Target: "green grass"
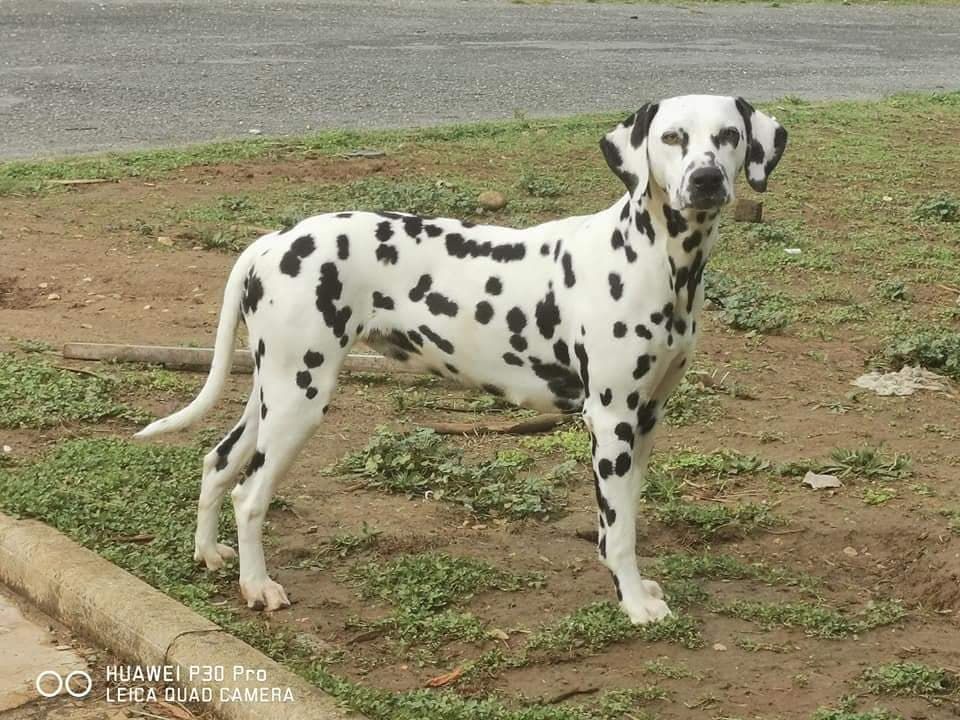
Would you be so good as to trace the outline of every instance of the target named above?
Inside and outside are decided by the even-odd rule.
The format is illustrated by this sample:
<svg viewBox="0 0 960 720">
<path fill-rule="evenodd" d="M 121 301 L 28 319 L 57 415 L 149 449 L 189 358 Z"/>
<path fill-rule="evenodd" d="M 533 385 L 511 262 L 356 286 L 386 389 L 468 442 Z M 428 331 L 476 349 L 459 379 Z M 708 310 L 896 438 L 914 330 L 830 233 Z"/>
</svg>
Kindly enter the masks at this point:
<svg viewBox="0 0 960 720">
<path fill-rule="evenodd" d="M 110 418 L 119 418 L 140 423 L 149 416 L 119 401 L 121 384 L 108 376 L 80 374 L 57 368 L 37 357 L 18 357 L 10 354 L 0 353 L 0 428 L 43 428 L 75 422 L 95 422 Z"/>
<path fill-rule="evenodd" d="M 591 445 L 589 433 L 579 422 L 576 426 L 569 426 L 548 434 L 526 437 L 521 440 L 521 447 L 545 453 L 557 452 L 561 454 L 569 461 L 584 464 L 591 464 Z"/>
<path fill-rule="evenodd" d="M 341 559 L 370 550 L 376 546 L 382 531 L 371 528 L 364 522 L 357 533 L 339 533 L 332 536 L 327 544 L 328 550 Z"/>
<path fill-rule="evenodd" d="M 479 641 L 486 636 L 485 624 L 473 615 L 456 610 L 453 606 L 464 603 L 479 592 L 490 590 L 513 592 L 542 582 L 537 576 L 522 576 L 500 570 L 483 561 L 465 557 L 456 557 L 443 553 L 426 553 L 397 557 L 385 563 L 374 561 L 354 566 L 348 573 L 364 598 L 385 601 L 394 607 L 392 614 L 374 625 L 387 629 L 395 638 L 409 644 L 415 643 L 433 650 L 452 640 Z"/>
<path fill-rule="evenodd" d="M 38 518 L 182 602 L 201 609 L 215 591 L 217 576 L 201 572 L 193 560 L 193 529 L 198 484 L 203 452 L 199 448 L 143 445 L 116 439 L 82 439 L 66 441 L 32 464 L 0 472 L 0 508 L 19 516 Z M 225 519 L 221 525 L 225 535 L 233 529 Z"/>
<path fill-rule="evenodd" d="M 406 612 L 429 613 L 444 609 L 456 602 L 463 602 L 482 590 L 516 591 L 526 586 L 539 584 L 540 580 L 533 576 L 522 576 L 497 569 L 483 561 L 465 557 L 457 557 L 442 553 L 424 553 L 397 557 L 387 563 L 373 562 L 355 566 L 350 573 L 365 598 L 375 598 L 402 607 Z"/>
<path fill-rule="evenodd" d="M 365 476 L 368 487 L 394 493 L 422 495 L 429 492 L 432 498 L 460 505 L 478 517 L 503 517 L 514 519 L 555 515 L 565 507 L 566 492 L 563 482 L 572 470 L 571 464 L 560 465 L 544 476 L 528 474 L 533 462 L 531 457 L 518 451 L 500 451 L 494 459 L 470 465 L 463 460 L 462 451 L 447 442 L 432 430 L 422 429 L 402 435 L 380 427 L 366 448 L 345 457 L 338 465 L 337 470 Z"/>
<path fill-rule="evenodd" d="M 898 369 L 906 365 L 919 365 L 960 381 L 960 332 L 944 328 L 931 328 L 904 332 L 887 338 L 879 354 L 879 360 L 889 368 Z"/>
<path fill-rule="evenodd" d="M 685 482 L 692 481 L 708 484 L 711 491 L 721 494 L 729 487 L 738 482 L 740 476 L 752 476 L 764 473 L 771 469 L 771 464 L 757 457 L 724 451 L 708 454 L 691 451 L 678 451 L 665 456 L 655 455 L 650 463 L 641 497 L 651 507 L 656 518 L 665 525 L 685 527 L 705 540 L 716 536 L 749 534 L 757 529 L 775 527 L 783 522 L 766 503 L 747 502 L 743 503 L 700 501 L 686 499 Z"/>
<path fill-rule="evenodd" d="M 917 205 L 913 212 L 913 217 L 920 222 L 960 222 L 960 202 L 953 196 L 945 193 L 924 201 Z"/>
<path fill-rule="evenodd" d="M 801 573 L 793 573 L 781 568 L 775 568 L 761 562 L 747 563 L 733 556 L 713 553 L 689 554 L 674 553 L 660 556 L 653 571 L 654 576 L 677 580 L 709 579 L 714 580 L 755 580 L 771 586 L 785 586 L 796 587 L 807 592 L 814 592 L 821 584 L 820 579 Z"/>
<path fill-rule="evenodd" d="M 929 697 L 949 695 L 960 691 L 960 678 L 954 673 L 942 668 L 934 668 L 915 662 L 896 662 L 866 669 L 862 675 L 861 682 L 871 693 L 883 695 Z"/>
<path fill-rule="evenodd" d="M 784 294 L 772 291 L 766 285 L 751 283 L 738 283 L 719 273 L 707 272 L 707 280 L 706 293 L 713 303 L 721 308 L 720 317 L 725 324 L 733 329 L 773 335 L 783 330 L 794 317 L 791 300 Z"/>
<path fill-rule="evenodd" d="M 684 615 L 675 615 L 659 622 L 641 626 L 633 625 L 623 611 L 613 603 L 600 601 L 581 608 L 555 622 L 542 626 L 531 635 L 526 648 L 528 652 L 544 653 L 552 657 L 575 656 L 585 653 L 594 653 L 614 643 L 636 638 L 652 642 L 669 642 L 693 649 L 702 647 L 704 642 L 696 621 Z"/>
<path fill-rule="evenodd" d="M 811 720 L 903 720 L 904 717 L 892 711 L 880 708 L 876 708 L 865 711 L 857 711 L 852 709 L 840 708 L 836 709 L 832 708 L 820 708 L 814 714 Z"/>
<path fill-rule="evenodd" d="M 902 480 L 912 476 L 911 461 L 907 454 L 897 453 L 889 454 L 880 448 L 868 445 L 864 445 L 857 448 L 837 448 L 832 451 L 829 459 L 824 461 L 801 461 L 785 464 L 779 469 L 782 474 L 796 476 L 803 475 L 809 470 L 819 473 L 832 474 L 842 479 L 849 480 L 856 479 L 885 482 Z"/>
<path fill-rule="evenodd" d="M 824 639 L 837 640 L 852 637 L 876 628 L 898 622 L 906 616 L 906 611 L 899 603 L 888 601 L 874 603 L 855 615 L 847 614 L 820 603 L 771 603 L 760 601 L 737 600 L 716 605 L 714 610 L 721 614 L 752 622 L 767 630 L 777 627 L 800 629 L 810 636 Z"/>
<path fill-rule="evenodd" d="M 687 373 L 683 378 L 668 400 L 664 413 L 665 422 L 670 426 L 677 427 L 706 423 L 716 419 L 721 415 L 721 409 L 717 400 L 717 391 L 700 383 L 695 374 Z"/>
</svg>

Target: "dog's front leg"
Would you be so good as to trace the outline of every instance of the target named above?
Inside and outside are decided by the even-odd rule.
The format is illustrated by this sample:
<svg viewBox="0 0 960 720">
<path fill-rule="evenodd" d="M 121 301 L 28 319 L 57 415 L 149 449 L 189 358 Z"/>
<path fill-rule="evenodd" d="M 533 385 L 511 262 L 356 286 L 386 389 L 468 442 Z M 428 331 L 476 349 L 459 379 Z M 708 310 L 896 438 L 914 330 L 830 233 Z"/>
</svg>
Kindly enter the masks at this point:
<svg viewBox="0 0 960 720">
<path fill-rule="evenodd" d="M 642 579 L 638 568 L 636 554 L 636 513 L 641 480 L 652 446 L 656 403 L 645 406 L 637 401 L 627 414 L 611 411 L 610 407 L 589 407 L 589 402 L 584 416 L 592 435 L 593 445 L 592 457 L 598 512 L 598 553 L 601 560 L 611 572 L 621 606 L 634 624 L 643 624 L 662 619 L 670 614 L 659 585 L 655 582 Z"/>
</svg>

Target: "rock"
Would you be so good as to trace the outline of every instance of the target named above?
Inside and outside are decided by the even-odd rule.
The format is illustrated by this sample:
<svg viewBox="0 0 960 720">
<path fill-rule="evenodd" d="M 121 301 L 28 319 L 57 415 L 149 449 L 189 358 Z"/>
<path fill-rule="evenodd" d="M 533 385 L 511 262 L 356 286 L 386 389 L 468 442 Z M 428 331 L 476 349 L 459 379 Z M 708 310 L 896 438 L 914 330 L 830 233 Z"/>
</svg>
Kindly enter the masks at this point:
<svg viewBox="0 0 960 720">
<path fill-rule="evenodd" d="M 170 238 L 165 236 L 159 236 L 156 240 L 158 244 L 168 247 L 174 246 L 174 241 Z"/>
<path fill-rule="evenodd" d="M 813 489 L 816 490 L 842 487 L 842 483 L 836 476 L 828 474 L 818 474 L 811 471 L 808 471 L 802 481 L 802 484 L 807 485 Z"/>
<path fill-rule="evenodd" d="M 61 299 L 60 295 L 56 293 L 49 293 L 51 294 L 47 295 L 47 300 L 52 301 L 56 301 Z"/>
<path fill-rule="evenodd" d="M 855 557 L 859 556 L 859 552 L 854 548 L 849 546 L 844 548 L 842 552 L 846 555 L 850 557 Z"/>
<path fill-rule="evenodd" d="M 712 646 L 713 650 L 720 652 L 724 652 L 728 650 L 727 646 L 721 643 L 716 643 Z"/>
<path fill-rule="evenodd" d="M 477 201 L 481 208 L 492 211 L 496 211 L 502 209 L 508 203 L 503 194 L 497 191 L 488 190 L 479 194 Z"/>
<path fill-rule="evenodd" d="M 762 202 L 748 199 L 741 199 L 737 201 L 734 211 L 734 220 L 738 222 L 758 223 L 762 221 L 762 210 L 763 206 Z"/>
</svg>

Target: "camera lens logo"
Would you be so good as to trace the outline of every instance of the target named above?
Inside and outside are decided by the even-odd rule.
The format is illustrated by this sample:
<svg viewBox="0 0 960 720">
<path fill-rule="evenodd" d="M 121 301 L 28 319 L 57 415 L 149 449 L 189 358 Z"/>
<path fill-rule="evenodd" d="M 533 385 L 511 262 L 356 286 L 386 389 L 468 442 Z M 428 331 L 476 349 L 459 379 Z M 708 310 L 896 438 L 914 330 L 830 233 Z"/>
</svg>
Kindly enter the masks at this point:
<svg viewBox="0 0 960 720">
<path fill-rule="evenodd" d="M 87 697 L 92 689 L 92 678 L 88 672 L 80 670 L 75 670 L 64 676 L 55 671 L 49 670 L 40 673 L 35 680 L 35 688 L 40 695 L 45 698 L 50 698 L 58 696 L 64 691 L 72 697 L 80 699 Z"/>
</svg>

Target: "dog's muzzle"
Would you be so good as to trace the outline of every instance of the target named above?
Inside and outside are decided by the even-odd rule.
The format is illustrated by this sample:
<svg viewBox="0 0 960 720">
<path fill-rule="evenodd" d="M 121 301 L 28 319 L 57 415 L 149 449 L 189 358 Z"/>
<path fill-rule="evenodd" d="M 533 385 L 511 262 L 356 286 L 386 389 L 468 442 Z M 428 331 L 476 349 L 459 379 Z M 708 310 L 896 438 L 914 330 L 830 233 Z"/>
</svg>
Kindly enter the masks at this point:
<svg viewBox="0 0 960 720">
<path fill-rule="evenodd" d="M 725 184 L 725 178 L 723 172 L 717 167 L 702 167 L 692 172 L 688 179 L 688 191 L 689 207 L 700 210 L 704 210 L 722 206 L 727 202 L 728 196 Z"/>
</svg>

